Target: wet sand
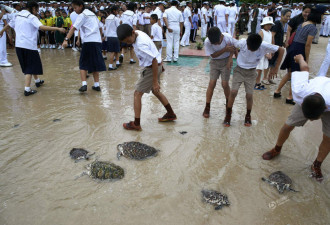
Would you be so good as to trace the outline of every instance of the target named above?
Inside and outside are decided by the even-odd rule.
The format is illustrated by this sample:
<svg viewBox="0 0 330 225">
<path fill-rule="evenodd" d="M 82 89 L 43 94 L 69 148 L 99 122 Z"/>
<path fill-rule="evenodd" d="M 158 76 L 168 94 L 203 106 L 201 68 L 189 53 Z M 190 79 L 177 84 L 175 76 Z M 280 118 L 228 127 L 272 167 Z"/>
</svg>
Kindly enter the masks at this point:
<svg viewBox="0 0 330 225">
<path fill-rule="evenodd" d="M 0 224 L 5 225 L 138 224 L 199 224 L 330 224 L 330 158 L 326 159 L 322 166 L 325 181 L 319 183 L 309 177 L 311 164 L 315 158 L 322 138 L 321 121 L 309 122 L 302 128 L 296 128 L 284 146 L 280 157 L 272 161 L 262 161 L 261 154 L 274 146 L 280 128 L 293 107 L 284 103 L 289 87 L 284 86 L 282 99 L 276 99 L 272 97 L 276 84 L 263 91 L 255 91 L 252 115 L 253 126 L 249 128 L 243 126 L 246 106 L 244 90 L 242 86 L 233 108 L 232 126 L 226 129 L 221 124 L 225 115 L 225 101 L 220 82 L 216 88 L 211 105 L 211 118 L 205 119 L 201 116 L 205 105 L 205 95 L 209 79 L 206 70 L 208 59 L 194 60 L 195 65 L 185 66 L 164 65 L 166 70 L 161 79 L 161 87 L 176 112 L 178 119 L 175 123 L 158 123 L 156 119 L 164 114 L 165 110 L 152 94 L 144 95 L 141 124 L 143 132 L 125 131 L 121 124 L 133 119 L 133 90 L 141 69 L 136 65 L 130 65 L 126 57 L 123 66 L 114 72 L 103 72 L 100 77 L 101 93 L 92 91 L 93 80 L 89 77 L 87 94 L 79 94 L 80 81 L 78 66 L 79 54 L 68 49 L 64 51 L 43 49 L 41 53 L 45 83 L 34 96 L 23 97 L 24 81 L 14 50 L 9 50 L 9 61 L 15 65 L 11 68 L 1 68 L 0 87 Z M 97 182 L 86 176 L 75 181 L 75 176 L 80 174 L 88 162 L 82 161 L 75 163 L 69 156 L 69 151 L 74 147 L 82 147 L 96 153 L 100 160 L 108 160 L 126 169 L 124 179 L 113 182 Z M 144 161 L 134 161 L 123 158 L 118 162 L 116 145 L 126 141 L 140 141 L 162 150 L 157 157 Z M 261 177 L 266 176 L 280 169 L 293 179 L 293 187 L 301 192 L 279 194 L 276 189 L 261 181 Z M 202 202 L 201 190 L 205 189 L 215 189 L 227 194 L 231 205 L 218 211 L 212 206 Z M 321 37 L 319 45 L 313 45 L 310 58 L 311 75 L 315 76 L 324 58 L 327 40 Z M 179 131 L 188 131 L 184 136 Z M 53 123 L 54 118 L 61 120 Z"/>
</svg>

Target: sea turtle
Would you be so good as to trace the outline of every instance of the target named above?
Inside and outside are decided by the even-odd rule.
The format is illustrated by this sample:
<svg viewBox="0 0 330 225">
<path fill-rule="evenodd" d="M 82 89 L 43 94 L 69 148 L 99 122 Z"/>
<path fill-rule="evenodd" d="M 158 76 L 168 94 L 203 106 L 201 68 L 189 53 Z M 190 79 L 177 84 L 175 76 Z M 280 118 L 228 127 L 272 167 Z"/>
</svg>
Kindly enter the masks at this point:
<svg viewBox="0 0 330 225">
<path fill-rule="evenodd" d="M 216 205 L 215 210 L 219 210 L 220 209 L 225 205 L 229 206 L 230 204 L 226 195 L 216 191 L 212 190 L 202 190 L 203 199 L 208 203 Z"/>
<path fill-rule="evenodd" d="M 286 190 L 289 190 L 294 192 L 298 192 L 290 187 L 292 183 L 292 180 L 285 174 L 281 171 L 277 171 L 271 174 L 270 174 L 268 179 L 263 177 L 262 180 L 270 184 L 271 185 L 276 187 L 279 192 L 279 193 L 283 193 L 285 189 Z"/>
<path fill-rule="evenodd" d="M 117 149 L 118 150 L 117 157 L 119 160 L 120 156 L 124 156 L 127 158 L 133 159 L 140 160 L 153 156 L 156 156 L 159 150 L 145 144 L 139 142 L 135 142 L 131 141 L 133 142 L 125 142 L 122 144 L 118 144 Z"/>
<path fill-rule="evenodd" d="M 123 168 L 112 163 L 107 161 L 97 161 L 97 160 L 86 166 L 87 170 L 88 171 L 84 171 L 81 175 L 76 178 L 78 178 L 84 175 L 88 175 L 93 178 L 98 179 L 104 180 L 107 179 L 111 180 L 114 179 L 122 179 L 124 176 L 124 172 Z"/>
<path fill-rule="evenodd" d="M 84 159 L 88 160 L 90 156 L 94 155 L 96 153 L 94 152 L 95 153 L 90 153 L 86 150 L 81 148 L 74 148 L 70 151 L 70 155 L 73 160 L 74 158 L 76 163 L 77 162 L 82 159 Z"/>
</svg>

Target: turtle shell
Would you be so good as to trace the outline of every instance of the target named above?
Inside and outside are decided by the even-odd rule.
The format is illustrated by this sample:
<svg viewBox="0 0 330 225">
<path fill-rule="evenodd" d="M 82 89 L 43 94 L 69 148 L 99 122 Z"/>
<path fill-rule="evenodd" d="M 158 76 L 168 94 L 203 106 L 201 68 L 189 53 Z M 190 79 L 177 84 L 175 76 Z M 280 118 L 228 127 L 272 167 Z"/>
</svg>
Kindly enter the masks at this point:
<svg viewBox="0 0 330 225">
<path fill-rule="evenodd" d="M 124 142 L 123 144 L 119 144 L 117 147 L 118 151 L 124 156 L 127 158 L 139 160 L 142 160 L 152 156 L 156 156 L 158 152 L 158 150 L 153 147 L 150 146 L 139 142 Z"/>
<path fill-rule="evenodd" d="M 203 198 L 206 202 L 218 206 L 214 209 L 221 209 L 222 206 L 227 205 L 229 206 L 230 204 L 226 195 L 216 191 L 212 190 L 202 190 L 202 194 Z"/>
<path fill-rule="evenodd" d="M 271 174 L 270 173 L 269 179 L 270 181 L 275 182 L 281 184 L 287 184 L 291 185 L 292 183 L 292 181 L 290 177 L 289 177 L 281 171 L 277 171 L 275 172 Z"/>
<path fill-rule="evenodd" d="M 103 161 L 94 161 L 90 166 L 90 176 L 97 179 L 122 179 L 124 176 L 124 171 L 121 167 L 109 162 Z"/>
<path fill-rule="evenodd" d="M 70 154 L 71 158 L 77 160 L 82 159 L 86 159 L 86 157 L 89 152 L 87 150 L 80 148 L 73 148 L 70 152 Z"/>
</svg>

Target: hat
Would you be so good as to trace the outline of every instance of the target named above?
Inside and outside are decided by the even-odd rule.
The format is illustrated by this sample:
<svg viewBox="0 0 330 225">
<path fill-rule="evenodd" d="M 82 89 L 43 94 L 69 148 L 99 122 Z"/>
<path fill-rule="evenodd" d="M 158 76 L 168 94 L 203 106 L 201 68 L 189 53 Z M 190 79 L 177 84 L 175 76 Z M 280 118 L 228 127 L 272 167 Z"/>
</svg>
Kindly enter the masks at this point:
<svg viewBox="0 0 330 225">
<path fill-rule="evenodd" d="M 261 24 L 259 25 L 262 26 L 267 24 L 271 24 L 274 25 L 273 21 L 273 17 L 267 16 L 268 17 L 264 17 Z"/>
<path fill-rule="evenodd" d="M 323 5 L 316 5 L 318 6 L 314 6 L 313 9 L 317 12 L 321 14 L 323 14 L 327 11 L 327 7 Z"/>
<path fill-rule="evenodd" d="M 299 5 L 304 5 L 304 3 L 302 2 L 300 2 Z"/>
<path fill-rule="evenodd" d="M 204 5 L 210 4 L 207 2 L 203 2 L 203 6 Z"/>
<path fill-rule="evenodd" d="M 186 2 L 184 1 L 183 0 L 180 4 L 180 6 L 186 6 Z"/>
</svg>

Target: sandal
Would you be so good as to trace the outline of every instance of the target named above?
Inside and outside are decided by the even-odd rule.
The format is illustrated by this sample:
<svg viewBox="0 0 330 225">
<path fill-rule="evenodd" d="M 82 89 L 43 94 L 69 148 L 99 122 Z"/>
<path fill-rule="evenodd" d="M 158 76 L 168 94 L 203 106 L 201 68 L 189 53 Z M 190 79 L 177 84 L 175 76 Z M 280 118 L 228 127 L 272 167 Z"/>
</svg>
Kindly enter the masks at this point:
<svg viewBox="0 0 330 225">
<path fill-rule="evenodd" d="M 129 130 L 133 130 L 140 131 L 142 130 L 141 126 L 136 126 L 133 121 L 128 122 L 130 123 L 124 123 L 123 125 L 124 129 Z"/>
<path fill-rule="evenodd" d="M 278 93 L 274 92 L 274 98 L 280 98 L 281 96 L 281 92 Z"/>
<path fill-rule="evenodd" d="M 324 178 L 323 177 L 321 170 L 321 168 L 319 167 L 314 166 L 314 163 L 311 167 L 311 172 L 312 170 L 311 177 L 314 177 L 317 181 L 322 182 Z"/>
<path fill-rule="evenodd" d="M 175 114 L 171 115 L 167 113 L 161 118 L 158 118 L 158 121 L 161 122 L 167 122 L 176 120 L 177 118 Z"/>
<path fill-rule="evenodd" d="M 247 127 L 251 127 L 252 125 L 251 120 L 251 116 L 250 115 L 246 115 L 245 118 L 244 126 L 245 125 Z"/>
</svg>

